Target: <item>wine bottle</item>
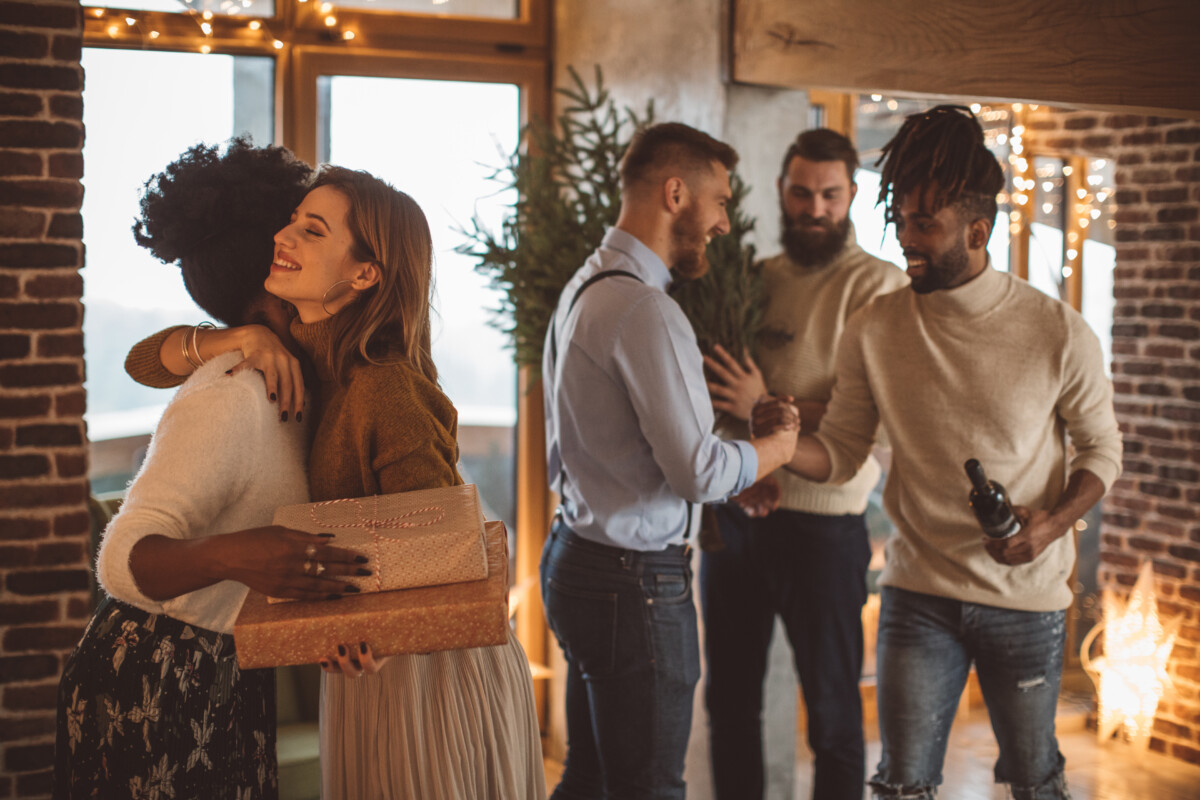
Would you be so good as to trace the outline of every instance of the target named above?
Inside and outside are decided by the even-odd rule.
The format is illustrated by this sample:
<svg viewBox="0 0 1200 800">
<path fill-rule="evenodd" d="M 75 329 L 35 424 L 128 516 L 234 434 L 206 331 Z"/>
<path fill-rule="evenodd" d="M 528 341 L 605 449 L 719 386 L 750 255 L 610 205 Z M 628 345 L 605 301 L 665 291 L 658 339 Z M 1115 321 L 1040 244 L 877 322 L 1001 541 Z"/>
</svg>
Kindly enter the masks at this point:
<svg viewBox="0 0 1200 800">
<path fill-rule="evenodd" d="M 988 479 L 980 462 L 973 458 L 965 462 L 965 470 L 973 485 L 968 501 L 981 527 L 986 535 L 992 538 L 1002 539 L 1011 537 L 1020 531 L 1021 525 L 1014 515 L 1005 488 L 997 482 Z"/>
</svg>

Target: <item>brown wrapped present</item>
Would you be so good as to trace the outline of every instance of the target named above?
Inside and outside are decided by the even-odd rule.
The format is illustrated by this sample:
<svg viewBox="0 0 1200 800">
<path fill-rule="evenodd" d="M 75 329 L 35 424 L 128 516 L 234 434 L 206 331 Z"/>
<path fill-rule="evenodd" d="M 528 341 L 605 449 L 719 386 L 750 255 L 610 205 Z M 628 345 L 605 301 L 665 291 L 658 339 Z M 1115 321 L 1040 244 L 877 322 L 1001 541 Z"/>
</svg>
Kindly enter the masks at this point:
<svg viewBox="0 0 1200 800">
<path fill-rule="evenodd" d="M 235 623 L 234 635 L 239 665 L 243 669 L 314 663 L 335 653 L 338 645 L 367 641 L 376 656 L 429 652 L 505 644 L 508 633 L 508 559 L 507 536 L 503 522 L 485 522 L 489 577 L 482 580 L 446 585 L 349 596 L 330 601 L 300 601 L 270 605 L 264 595 L 251 590 Z"/>
<path fill-rule="evenodd" d="M 355 551 L 368 558 L 372 575 L 368 577 L 348 576 L 345 580 L 363 592 L 376 592 L 479 580 L 488 576 L 483 514 L 476 486 L 464 485 L 350 499 L 286 506 L 276 510 L 274 524 L 312 533 L 335 532 L 337 546 Z M 272 597 L 270 602 L 285 602 Z"/>
</svg>

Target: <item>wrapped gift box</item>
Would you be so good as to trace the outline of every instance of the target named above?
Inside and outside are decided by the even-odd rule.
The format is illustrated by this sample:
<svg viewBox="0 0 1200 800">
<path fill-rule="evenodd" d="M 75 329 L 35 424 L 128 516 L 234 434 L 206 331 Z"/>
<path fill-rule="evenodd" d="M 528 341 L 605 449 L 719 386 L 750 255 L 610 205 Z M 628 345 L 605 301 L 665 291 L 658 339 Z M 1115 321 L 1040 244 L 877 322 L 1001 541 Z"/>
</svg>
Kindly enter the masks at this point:
<svg viewBox="0 0 1200 800">
<path fill-rule="evenodd" d="M 507 536 L 503 522 L 485 522 L 488 565 L 487 579 L 446 585 L 348 596 L 331 601 L 304 601 L 270 604 L 264 594 L 250 591 L 233 629 L 239 665 L 243 669 L 314 663 L 336 653 L 337 644 L 367 642 L 378 656 L 500 645 L 506 642 L 508 631 L 508 559 Z"/>
<path fill-rule="evenodd" d="M 374 592 L 479 580 L 488 577 L 488 563 L 484 533 L 484 519 L 477 488 L 470 484 L 408 492 L 280 507 L 275 513 L 274 524 L 312 533 L 335 533 L 334 545 L 355 551 L 369 558 L 370 577 L 348 576 L 345 581 L 358 587 L 363 592 Z M 285 602 L 272 597 L 270 602 Z"/>
</svg>

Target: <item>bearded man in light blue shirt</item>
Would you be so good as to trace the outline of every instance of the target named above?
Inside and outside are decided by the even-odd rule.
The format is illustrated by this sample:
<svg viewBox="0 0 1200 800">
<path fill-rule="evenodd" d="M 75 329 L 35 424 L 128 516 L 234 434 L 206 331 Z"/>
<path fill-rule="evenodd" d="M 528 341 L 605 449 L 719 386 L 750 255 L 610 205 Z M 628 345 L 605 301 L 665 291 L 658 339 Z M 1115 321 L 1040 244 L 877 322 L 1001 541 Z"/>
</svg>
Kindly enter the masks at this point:
<svg viewBox="0 0 1200 800">
<path fill-rule="evenodd" d="M 799 416 L 753 441 L 723 441 L 713 434 L 713 412 L 695 336 L 681 309 L 665 292 L 673 276 L 696 279 L 707 271 L 706 246 L 712 236 L 728 233 L 729 172 L 738 161 L 734 149 L 687 125 L 666 122 L 637 131 L 620 165 L 622 204 L 617 224 L 564 288 L 547 337 L 543 365 L 549 475 L 562 502 L 542 555 L 541 580 L 547 619 L 566 655 L 568 752 L 562 779 L 552 798 L 684 798 L 683 770 L 695 688 L 700 670 L 689 544 L 699 525 L 698 503 L 724 501 L 791 460 Z"/>
</svg>

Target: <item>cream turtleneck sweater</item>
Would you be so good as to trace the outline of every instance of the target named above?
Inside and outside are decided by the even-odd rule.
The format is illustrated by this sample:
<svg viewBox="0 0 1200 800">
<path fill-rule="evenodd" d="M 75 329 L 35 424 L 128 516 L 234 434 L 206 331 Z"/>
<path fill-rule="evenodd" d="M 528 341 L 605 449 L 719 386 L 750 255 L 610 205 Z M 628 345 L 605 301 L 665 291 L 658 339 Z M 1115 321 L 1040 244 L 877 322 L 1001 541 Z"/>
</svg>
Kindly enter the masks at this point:
<svg viewBox="0 0 1200 800">
<path fill-rule="evenodd" d="M 893 264 L 870 255 L 857 245 L 853 227 L 843 248 L 831 262 L 814 268 L 798 265 L 785 252 L 763 262 L 764 295 L 769 298 L 758 343 L 757 357 L 768 391 L 794 396 L 797 400 L 828 403 L 834 382 L 836 349 L 849 317 L 874 297 L 908 285 L 906 274 Z M 773 473 L 781 488 L 780 508 L 824 515 L 862 514 L 866 509 L 868 497 L 880 477 L 880 468 L 874 457 L 868 457 L 855 475 L 841 485 L 813 483 L 782 468 Z M 747 438 L 748 431 L 742 425 L 738 438 Z"/>
<path fill-rule="evenodd" d="M 1017 278 L 988 268 L 978 277 L 955 289 L 920 295 L 906 288 L 877 298 L 850 319 L 838 349 L 836 382 L 829 408 L 816 435 L 831 453 L 833 483 L 851 480 L 868 456 L 880 422 L 892 444 L 892 461 L 883 503 L 897 530 L 888 543 L 880 584 L 992 606 L 1031 611 L 1048 611 L 1066 608 L 1073 598 L 1068 583 L 1076 552 L 1070 533 L 1053 542 L 1033 563 L 1017 566 L 1000 565 L 986 554 L 979 529 L 966 502 L 970 487 L 962 463 L 977 457 L 991 477 L 1005 485 L 1014 504 L 1050 510 L 1062 494 L 1069 472 L 1088 469 L 1109 488 L 1120 472 L 1122 448 L 1099 342 L 1078 313 Z M 1064 434 L 1069 436 L 1075 452 L 1069 461 Z"/>
</svg>

